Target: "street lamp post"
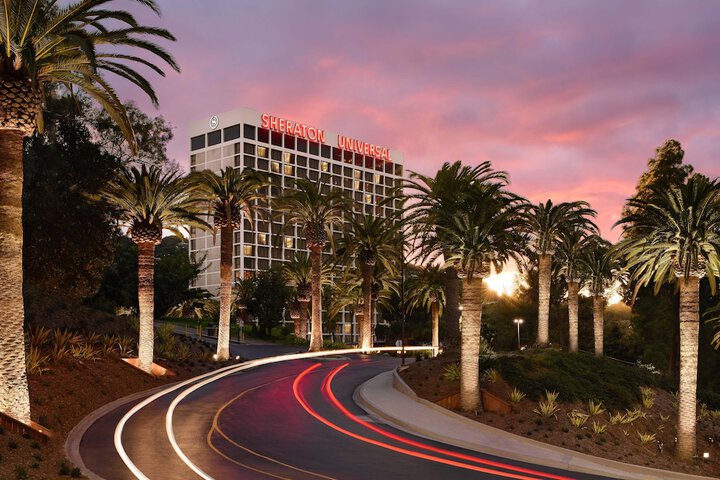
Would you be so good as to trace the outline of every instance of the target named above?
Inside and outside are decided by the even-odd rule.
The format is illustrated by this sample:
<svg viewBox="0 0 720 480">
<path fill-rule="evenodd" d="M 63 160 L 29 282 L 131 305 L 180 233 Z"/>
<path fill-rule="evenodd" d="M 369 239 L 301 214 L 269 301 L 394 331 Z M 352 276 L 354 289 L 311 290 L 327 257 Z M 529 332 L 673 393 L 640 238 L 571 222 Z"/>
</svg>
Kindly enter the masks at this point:
<svg viewBox="0 0 720 480">
<path fill-rule="evenodd" d="M 520 350 L 520 326 L 524 321 L 524 320 L 520 318 L 517 318 L 512 321 L 517 325 L 517 342 L 518 350 Z"/>
</svg>

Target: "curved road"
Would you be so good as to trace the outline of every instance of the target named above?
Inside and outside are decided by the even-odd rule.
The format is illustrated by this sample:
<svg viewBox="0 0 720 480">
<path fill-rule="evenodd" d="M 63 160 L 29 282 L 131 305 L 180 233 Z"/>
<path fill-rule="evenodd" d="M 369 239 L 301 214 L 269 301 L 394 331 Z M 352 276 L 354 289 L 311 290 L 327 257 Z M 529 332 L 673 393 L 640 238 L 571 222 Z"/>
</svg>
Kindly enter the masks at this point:
<svg viewBox="0 0 720 480">
<path fill-rule="evenodd" d="M 129 419 L 122 430 L 122 444 L 129 458 L 146 477 L 152 480 L 209 478 L 220 479 L 286 479 L 298 480 L 391 478 L 436 479 L 594 479 L 598 477 L 524 464 L 445 445 L 410 435 L 374 421 L 351 400 L 356 387 L 373 376 L 398 366 L 398 359 L 379 356 L 350 355 L 333 359 L 298 360 L 257 367 L 227 376 L 200 388 L 179 402 L 172 416 L 172 430 L 178 447 L 189 462 L 207 475 L 202 477 L 188 467 L 171 445 L 166 432 L 166 414 L 173 400 L 186 389 L 181 388 L 152 402 Z M 103 479 L 137 479 L 122 461 L 113 442 L 113 433 L 119 421 L 133 405 L 127 405 L 114 410 L 91 425 L 81 439 L 80 453 L 87 468 Z"/>
</svg>

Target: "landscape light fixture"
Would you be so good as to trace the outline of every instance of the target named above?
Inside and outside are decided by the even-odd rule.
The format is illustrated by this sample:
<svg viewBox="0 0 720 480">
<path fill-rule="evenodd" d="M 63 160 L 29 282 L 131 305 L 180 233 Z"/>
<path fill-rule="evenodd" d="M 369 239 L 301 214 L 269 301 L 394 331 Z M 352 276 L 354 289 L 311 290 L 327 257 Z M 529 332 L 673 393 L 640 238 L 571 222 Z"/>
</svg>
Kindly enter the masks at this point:
<svg viewBox="0 0 720 480">
<path fill-rule="evenodd" d="M 657 447 L 659 452 L 662 452 L 664 447 L 664 443 L 662 441 L 658 441 L 657 443 Z"/>
<path fill-rule="evenodd" d="M 709 452 L 704 452 L 703 455 L 703 460 L 706 461 L 708 460 L 710 456 Z"/>
<path fill-rule="evenodd" d="M 517 325 L 517 347 L 519 351 L 521 349 L 520 340 L 520 325 L 525 321 L 521 318 L 517 318 L 512 321 Z"/>
</svg>

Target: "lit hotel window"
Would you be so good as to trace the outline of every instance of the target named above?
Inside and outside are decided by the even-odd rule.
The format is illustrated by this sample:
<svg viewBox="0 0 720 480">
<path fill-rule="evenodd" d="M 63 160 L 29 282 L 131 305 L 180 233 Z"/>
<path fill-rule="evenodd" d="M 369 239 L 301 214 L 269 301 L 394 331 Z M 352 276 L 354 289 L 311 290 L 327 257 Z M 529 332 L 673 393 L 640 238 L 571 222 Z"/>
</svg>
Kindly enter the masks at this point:
<svg viewBox="0 0 720 480">
<path fill-rule="evenodd" d="M 292 248 L 294 245 L 294 238 L 292 237 L 285 237 L 285 247 L 288 248 Z"/>
<path fill-rule="evenodd" d="M 258 236 L 258 243 L 264 245 L 268 244 L 267 243 L 267 234 L 263 233 L 259 233 Z"/>
<path fill-rule="evenodd" d="M 380 184 L 381 178 L 380 174 L 375 174 L 374 177 L 374 181 L 376 184 Z"/>
<path fill-rule="evenodd" d="M 283 152 L 282 156 L 282 160 L 287 163 L 289 163 L 293 161 L 293 156 L 291 153 L 287 152 Z"/>
<path fill-rule="evenodd" d="M 360 170 L 355 170 L 354 173 L 354 178 L 359 179 L 360 179 L 362 175 Z"/>
<path fill-rule="evenodd" d="M 293 175 L 294 171 L 294 169 L 293 165 L 289 165 L 287 164 L 285 165 L 284 166 L 284 174 L 287 175 Z"/>
<path fill-rule="evenodd" d="M 281 172 L 280 171 L 280 163 L 278 162 L 273 161 L 272 163 L 271 161 L 271 168 L 272 172 L 277 173 Z"/>
<path fill-rule="evenodd" d="M 266 158 L 268 157 L 268 149 L 267 147 L 259 146 L 257 148 L 257 154 L 259 157 Z"/>
<path fill-rule="evenodd" d="M 372 203 L 373 199 L 372 195 L 370 194 L 366 194 L 365 197 L 365 202 L 368 203 Z"/>
<path fill-rule="evenodd" d="M 355 180 L 354 183 L 354 189 L 358 190 L 361 189 L 361 184 L 360 180 Z"/>
<path fill-rule="evenodd" d="M 243 254 L 246 255 L 252 255 L 253 253 L 253 246 L 251 245 L 244 245 L 243 248 Z"/>
<path fill-rule="evenodd" d="M 329 170 L 329 163 L 324 161 L 322 162 L 321 163 L 321 171 L 324 172 L 328 172 Z"/>
</svg>

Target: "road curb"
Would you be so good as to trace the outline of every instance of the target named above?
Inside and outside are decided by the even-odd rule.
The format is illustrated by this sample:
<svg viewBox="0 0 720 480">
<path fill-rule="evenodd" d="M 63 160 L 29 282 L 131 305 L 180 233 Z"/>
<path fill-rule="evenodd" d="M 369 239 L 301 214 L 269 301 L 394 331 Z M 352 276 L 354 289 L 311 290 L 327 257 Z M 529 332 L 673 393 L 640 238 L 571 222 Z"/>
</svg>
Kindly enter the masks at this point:
<svg viewBox="0 0 720 480">
<path fill-rule="evenodd" d="M 353 394 L 354 401 L 371 415 L 394 427 L 411 434 L 432 440 L 470 450 L 523 462 L 595 475 L 608 476 L 630 480 L 710 480 L 712 478 L 644 467 L 596 457 L 529 439 L 477 422 L 418 397 L 394 370 L 374 377 L 359 386 Z M 377 382 L 382 375 L 392 375 L 392 389 L 404 396 L 407 400 L 478 430 L 487 432 L 493 436 L 521 442 L 538 448 L 538 454 L 531 456 L 523 455 L 511 450 L 502 450 L 493 446 L 438 433 L 421 425 L 414 419 L 400 418 L 382 409 L 382 398 L 369 398 L 368 391 L 373 381 Z M 541 450 L 559 455 L 562 461 L 545 458 Z M 578 464 L 583 462 L 594 464 L 598 467 Z"/>
<path fill-rule="evenodd" d="M 163 389 L 170 387 L 179 382 L 173 382 L 156 387 L 123 397 L 105 405 L 87 415 L 72 429 L 64 443 L 64 447 L 66 458 L 81 470 L 82 475 L 91 480 L 106 480 L 87 468 L 80 453 L 80 443 L 87 430 L 98 420 L 113 411 L 125 405 L 139 400 L 155 393 Z"/>
</svg>

